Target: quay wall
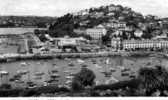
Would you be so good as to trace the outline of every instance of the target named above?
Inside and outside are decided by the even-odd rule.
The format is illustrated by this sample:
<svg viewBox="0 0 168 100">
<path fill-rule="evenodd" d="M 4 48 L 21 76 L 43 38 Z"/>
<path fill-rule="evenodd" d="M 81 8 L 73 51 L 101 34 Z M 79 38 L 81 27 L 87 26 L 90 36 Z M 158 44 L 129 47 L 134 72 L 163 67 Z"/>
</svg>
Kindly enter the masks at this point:
<svg viewBox="0 0 168 100">
<path fill-rule="evenodd" d="M 87 58 L 102 57 L 118 56 L 147 56 L 151 54 L 155 54 L 157 53 L 147 52 L 97 52 L 93 53 L 62 53 L 46 54 L 21 54 L 5 55 L 1 55 L 0 58 L 1 63 L 3 61 L 18 60 L 36 59 L 46 59 L 61 58 Z"/>
</svg>

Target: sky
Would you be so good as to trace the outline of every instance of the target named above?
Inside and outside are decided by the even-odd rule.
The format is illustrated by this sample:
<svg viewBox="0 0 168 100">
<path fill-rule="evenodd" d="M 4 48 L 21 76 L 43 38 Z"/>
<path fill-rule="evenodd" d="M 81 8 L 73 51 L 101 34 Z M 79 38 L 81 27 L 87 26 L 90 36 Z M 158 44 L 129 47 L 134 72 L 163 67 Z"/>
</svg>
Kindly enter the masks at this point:
<svg viewBox="0 0 168 100">
<path fill-rule="evenodd" d="M 0 0 L 0 15 L 27 15 L 46 16 L 54 16 L 52 17 L 58 16 L 56 17 L 61 16 L 67 13 L 75 12 L 80 10 L 89 8 L 94 7 L 98 7 L 103 5 L 118 4 L 132 8 L 134 11 L 139 12 L 145 15 L 150 14 L 156 15 L 160 17 L 168 17 L 168 0 Z"/>
</svg>

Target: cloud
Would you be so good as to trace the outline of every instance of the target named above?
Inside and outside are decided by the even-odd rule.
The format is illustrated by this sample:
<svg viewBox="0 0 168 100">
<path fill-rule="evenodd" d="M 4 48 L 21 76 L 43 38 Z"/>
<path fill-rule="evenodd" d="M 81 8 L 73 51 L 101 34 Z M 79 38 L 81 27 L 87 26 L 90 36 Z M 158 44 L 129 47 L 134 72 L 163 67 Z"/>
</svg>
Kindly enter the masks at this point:
<svg viewBox="0 0 168 100">
<path fill-rule="evenodd" d="M 168 0 L 0 0 L 0 14 L 3 15 L 30 15 L 49 16 L 60 16 L 69 12 L 73 12 L 88 8 L 93 7 L 97 7 L 103 5 L 108 5 L 112 3 L 115 4 L 119 4 L 130 7 L 134 10 L 140 12 L 144 14 L 154 14 L 160 16 L 168 16 L 168 11 L 167 13 L 168 5 Z"/>
</svg>

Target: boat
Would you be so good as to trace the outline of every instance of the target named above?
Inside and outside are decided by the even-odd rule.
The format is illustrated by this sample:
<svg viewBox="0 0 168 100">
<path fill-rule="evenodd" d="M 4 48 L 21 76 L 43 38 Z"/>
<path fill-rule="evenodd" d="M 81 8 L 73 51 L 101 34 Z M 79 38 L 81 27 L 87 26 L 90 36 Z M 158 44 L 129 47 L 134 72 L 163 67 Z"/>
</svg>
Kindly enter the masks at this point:
<svg viewBox="0 0 168 100">
<path fill-rule="evenodd" d="M 0 72 L 1 75 L 8 75 L 9 73 L 9 72 L 2 70 Z"/>
<path fill-rule="evenodd" d="M 69 79 L 73 79 L 73 76 L 67 76 L 64 78 Z"/>
<path fill-rule="evenodd" d="M 67 85 L 71 85 L 72 81 L 70 80 L 69 80 L 64 83 Z"/>
<path fill-rule="evenodd" d="M 25 62 L 20 63 L 21 66 L 26 66 L 28 64 Z"/>
<path fill-rule="evenodd" d="M 121 76 L 126 77 L 124 76 L 129 76 L 129 73 L 124 73 L 126 72 L 122 73 L 121 72 Z"/>
<path fill-rule="evenodd" d="M 56 63 L 51 64 L 54 66 L 56 66 Z"/>
<path fill-rule="evenodd" d="M 101 73 L 105 73 L 106 71 L 101 69 L 100 71 Z"/>
<path fill-rule="evenodd" d="M 41 76 L 45 74 L 44 72 L 36 72 L 35 75 L 37 76 Z"/>
<path fill-rule="evenodd" d="M 52 69 L 51 72 L 53 73 L 55 73 L 60 72 L 56 69 Z"/>
<path fill-rule="evenodd" d="M 112 72 L 116 72 L 116 69 L 114 68 L 110 68 L 111 73 Z"/>
<path fill-rule="evenodd" d="M 68 70 L 64 70 L 66 71 L 62 71 L 67 74 L 71 73 L 72 72 Z"/>
<path fill-rule="evenodd" d="M 73 67 L 74 65 L 72 62 L 68 64 L 68 66 Z"/>
<path fill-rule="evenodd" d="M 84 63 L 86 61 L 79 59 L 77 59 L 77 62 L 80 63 Z"/>
<path fill-rule="evenodd" d="M 117 78 L 111 77 L 110 79 L 105 82 L 105 84 L 113 84 L 119 82 L 119 80 L 115 79 Z"/>
<path fill-rule="evenodd" d="M 24 75 L 28 73 L 30 71 L 26 70 L 18 70 L 17 73 L 18 74 Z"/>
<path fill-rule="evenodd" d="M 109 64 L 110 63 L 110 59 L 108 59 L 110 58 L 106 59 L 105 64 Z"/>
<path fill-rule="evenodd" d="M 69 73 L 69 76 L 75 76 L 77 74 L 75 73 Z"/>
<path fill-rule="evenodd" d="M 104 73 L 105 77 L 111 77 L 112 73 L 110 72 L 105 71 L 107 72 Z"/>
<path fill-rule="evenodd" d="M 118 69 L 119 67 L 122 71 L 123 70 L 126 68 L 124 66 L 118 66 Z"/>
<path fill-rule="evenodd" d="M 87 68 L 87 65 L 83 65 L 80 67 L 84 68 Z"/>
<path fill-rule="evenodd" d="M 97 85 L 101 85 L 100 81 L 96 81 L 95 84 Z"/>
<path fill-rule="evenodd" d="M 93 64 L 97 64 L 96 60 L 93 59 L 92 62 Z"/>
<path fill-rule="evenodd" d="M 120 71 L 122 72 L 127 72 L 132 70 L 129 68 L 125 68 Z"/>
<path fill-rule="evenodd" d="M 53 78 L 59 78 L 61 76 L 58 74 L 51 74 L 50 77 Z"/>
<path fill-rule="evenodd" d="M 43 78 L 41 77 L 35 77 L 36 80 L 41 80 Z"/>
<path fill-rule="evenodd" d="M 103 67 L 98 65 L 98 64 L 95 64 L 95 67 L 101 69 Z"/>
<path fill-rule="evenodd" d="M 40 63 L 42 62 L 37 62 L 38 65 L 42 64 Z"/>
</svg>

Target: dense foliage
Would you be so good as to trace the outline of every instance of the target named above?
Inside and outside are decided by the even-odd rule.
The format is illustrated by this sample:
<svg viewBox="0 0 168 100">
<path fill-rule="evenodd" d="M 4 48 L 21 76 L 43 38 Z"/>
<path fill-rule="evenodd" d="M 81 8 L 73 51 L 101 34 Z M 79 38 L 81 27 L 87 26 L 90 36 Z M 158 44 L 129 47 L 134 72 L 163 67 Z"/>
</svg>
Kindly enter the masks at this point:
<svg viewBox="0 0 168 100">
<path fill-rule="evenodd" d="M 92 71 L 87 68 L 82 68 L 80 72 L 76 74 L 73 80 L 72 85 L 72 89 L 75 90 L 79 90 L 83 89 L 88 86 L 93 86 L 94 84 L 94 80 L 96 77 L 94 73 L 92 72 L 94 71 Z"/>
<path fill-rule="evenodd" d="M 47 26 L 47 24 L 51 24 L 53 22 L 58 18 L 54 17 L 46 17 L 30 16 L 0 16 L 0 27 L 33 27 L 46 28 Z"/>
</svg>

